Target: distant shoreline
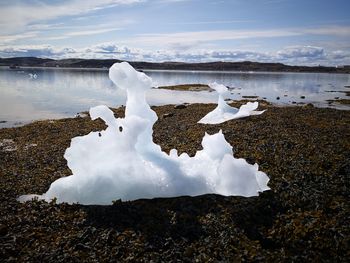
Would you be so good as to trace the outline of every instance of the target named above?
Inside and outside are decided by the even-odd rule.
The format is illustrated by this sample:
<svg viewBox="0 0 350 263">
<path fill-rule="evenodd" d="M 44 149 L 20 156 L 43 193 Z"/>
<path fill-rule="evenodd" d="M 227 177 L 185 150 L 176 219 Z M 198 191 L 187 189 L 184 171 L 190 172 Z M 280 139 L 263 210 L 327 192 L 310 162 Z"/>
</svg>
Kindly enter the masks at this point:
<svg viewBox="0 0 350 263">
<path fill-rule="evenodd" d="M 335 74 L 350 74 L 350 73 L 344 72 L 311 72 L 304 71 L 306 72 L 296 71 L 262 71 L 232 70 L 209 70 L 199 69 L 195 70 L 185 69 L 160 69 L 136 68 L 136 70 L 143 72 L 143 71 L 148 72 L 189 72 L 212 73 L 221 73 L 225 74 L 234 73 L 243 73 L 250 74 L 257 73 L 262 74 L 266 73 L 268 74 L 289 73 L 312 73 Z M 11 70 L 32 69 L 65 70 L 70 70 L 93 71 L 107 71 L 110 69 L 105 67 L 101 68 L 95 67 L 61 67 L 41 66 L 22 66 Z M 9 66 L 5 65 L 0 65 L 0 69 L 9 69 Z"/>
<path fill-rule="evenodd" d="M 292 66 L 279 63 L 264 63 L 247 61 L 239 62 L 216 62 L 196 63 L 174 62 L 163 62 L 159 63 L 153 62 L 128 61 L 131 65 L 139 70 L 174 70 L 207 71 L 214 71 L 223 72 L 227 71 L 250 72 L 289 72 L 312 73 L 333 73 L 350 74 L 350 65 L 339 67 L 333 67 L 317 66 L 313 67 L 307 66 Z M 121 60 L 111 59 L 63 59 L 59 60 L 31 57 L 15 57 L 13 58 L 0 58 L 0 66 L 10 67 L 14 69 L 18 69 L 22 67 L 60 68 L 83 69 L 90 69 L 107 70 L 112 65 L 117 62 L 122 62 Z"/>
</svg>

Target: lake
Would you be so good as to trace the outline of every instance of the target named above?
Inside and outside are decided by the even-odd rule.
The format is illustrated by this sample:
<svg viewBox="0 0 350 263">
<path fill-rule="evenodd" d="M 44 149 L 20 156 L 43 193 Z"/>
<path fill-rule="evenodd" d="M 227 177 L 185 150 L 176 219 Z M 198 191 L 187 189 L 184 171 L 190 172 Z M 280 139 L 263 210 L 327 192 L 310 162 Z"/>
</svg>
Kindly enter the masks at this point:
<svg viewBox="0 0 350 263">
<path fill-rule="evenodd" d="M 0 67 L 0 127 L 18 126 L 33 120 L 62 118 L 75 116 L 79 112 L 86 111 L 91 107 L 103 104 L 112 107 L 125 105 L 126 95 L 124 91 L 117 89 L 109 79 L 107 70 L 95 69 L 32 68 L 9 69 L 6 67 Z M 327 100 L 337 98 L 348 98 L 345 92 L 350 90 L 344 86 L 350 86 L 350 74 L 299 73 L 234 72 L 182 71 L 157 70 L 144 70 L 145 73 L 153 79 L 153 86 L 200 83 L 205 84 L 216 82 L 221 83 L 232 88 L 228 98 L 239 100 L 247 96 L 258 96 L 272 102 L 285 105 L 295 103 L 312 103 L 319 107 L 336 107 L 347 111 L 350 107 L 345 105 L 329 105 Z M 217 101 L 217 95 L 213 92 L 202 91 L 200 92 L 174 91 L 159 89 L 152 89 L 147 94 L 147 100 L 152 105 L 175 104 L 187 102 L 192 103 L 208 103 Z"/>
</svg>

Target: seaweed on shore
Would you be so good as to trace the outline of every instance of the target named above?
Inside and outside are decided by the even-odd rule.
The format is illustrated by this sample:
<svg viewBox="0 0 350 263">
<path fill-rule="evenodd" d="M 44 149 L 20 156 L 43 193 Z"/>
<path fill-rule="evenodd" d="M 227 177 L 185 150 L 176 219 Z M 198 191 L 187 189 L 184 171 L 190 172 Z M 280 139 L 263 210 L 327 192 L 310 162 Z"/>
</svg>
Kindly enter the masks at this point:
<svg viewBox="0 0 350 263">
<path fill-rule="evenodd" d="M 182 84 L 180 85 L 163 86 L 159 86 L 158 89 L 179 90 L 182 91 L 213 91 L 208 85 L 204 84 Z"/>
<path fill-rule="evenodd" d="M 327 100 L 329 104 L 333 104 L 333 103 L 346 105 L 350 105 L 350 99 L 333 99 L 335 100 L 331 99 L 333 100 Z"/>
<path fill-rule="evenodd" d="M 178 260 L 187 262 L 218 261 L 231 262 L 252 261 L 283 262 L 287 261 L 346 262 L 350 257 L 349 246 L 350 228 L 349 224 L 350 140 L 350 112 L 331 109 L 321 109 L 313 107 L 276 107 L 266 104 L 259 104 L 267 110 L 263 115 L 230 121 L 217 125 L 205 125 L 195 123 L 204 115 L 215 108 L 215 104 L 193 104 L 175 109 L 173 105 L 153 107 L 160 118 L 154 127 L 154 141 L 166 151 L 174 148 L 192 155 L 201 148 L 200 141 L 205 131 L 211 134 L 222 129 L 228 142 L 234 146 L 235 156 L 245 158 L 251 163 L 257 162 L 262 170 L 269 175 L 271 191 L 265 192 L 258 197 L 225 197 L 211 194 L 195 197 L 160 198 L 127 202 L 116 201 L 110 206 L 91 206 L 59 204 L 36 201 L 21 204 L 15 200 L 19 195 L 45 192 L 53 181 L 70 173 L 63 155 L 70 142 L 71 138 L 104 128 L 102 121 L 92 121 L 87 117 L 37 122 L 17 128 L 0 129 L 0 257 L 3 262 L 78 262 L 85 261 L 106 262 L 125 261 L 129 262 L 172 261 Z M 114 110 L 117 116 L 123 115 L 124 107 Z M 167 118 L 161 118 L 165 114 L 169 114 Z"/>
</svg>

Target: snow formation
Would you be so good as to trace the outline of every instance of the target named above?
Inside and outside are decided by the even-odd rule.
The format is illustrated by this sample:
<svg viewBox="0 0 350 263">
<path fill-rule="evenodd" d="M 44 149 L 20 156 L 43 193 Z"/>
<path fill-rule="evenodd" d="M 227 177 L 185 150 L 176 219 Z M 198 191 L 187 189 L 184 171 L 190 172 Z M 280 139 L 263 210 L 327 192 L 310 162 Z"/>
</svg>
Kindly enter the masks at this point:
<svg viewBox="0 0 350 263">
<path fill-rule="evenodd" d="M 87 135 L 73 138 L 70 146 L 66 151 L 64 155 L 73 174 L 59 179 L 52 183 L 48 191 L 41 195 L 27 195 L 19 197 L 20 202 L 33 199 L 34 197 L 48 201 L 54 198 L 59 202 L 90 204 L 109 204 L 116 199 L 131 200 L 142 198 L 171 197 L 185 195 L 194 196 L 209 193 L 214 193 L 226 195 L 256 196 L 258 193 L 270 189 L 267 185 L 269 179 L 266 174 L 258 170 L 258 164 L 250 165 L 243 159 L 234 159 L 231 145 L 226 141 L 221 131 L 213 135 L 205 134 L 202 140 L 203 150 L 198 151 L 194 157 L 190 157 L 185 152 L 179 156 L 174 148 L 169 155 L 161 150 L 160 146 L 152 141 L 153 126 L 157 119 L 156 113 L 150 108 L 145 99 L 145 92 L 151 88 L 151 79 L 143 73 L 137 71 L 126 62 L 114 64 L 110 69 L 109 74 L 110 79 L 119 87 L 127 91 L 127 98 L 125 118 L 115 118 L 113 112 L 105 106 L 98 106 L 90 109 L 90 115 L 92 119 L 102 118 L 109 127 L 100 132 L 92 132 Z"/>
<path fill-rule="evenodd" d="M 198 123 L 209 124 L 218 124 L 229 120 L 247 117 L 251 115 L 260 115 L 265 111 L 255 111 L 258 107 L 258 102 L 249 102 L 243 105 L 238 109 L 234 107 L 229 106 L 224 100 L 224 96 L 228 91 L 227 87 L 221 84 L 213 83 L 208 85 L 218 92 L 219 96 L 218 101 L 218 106 L 212 111 L 202 118 Z"/>
</svg>

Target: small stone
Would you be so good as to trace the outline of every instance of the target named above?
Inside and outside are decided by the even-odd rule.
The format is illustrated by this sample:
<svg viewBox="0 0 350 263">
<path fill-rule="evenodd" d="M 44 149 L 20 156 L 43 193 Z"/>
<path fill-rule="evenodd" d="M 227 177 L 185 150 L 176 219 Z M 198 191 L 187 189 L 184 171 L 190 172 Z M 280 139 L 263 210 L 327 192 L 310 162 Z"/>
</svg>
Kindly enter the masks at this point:
<svg viewBox="0 0 350 263">
<path fill-rule="evenodd" d="M 167 114 L 163 114 L 162 117 L 164 119 L 170 117 L 171 117 L 175 114 L 171 113 L 165 113 Z"/>
<path fill-rule="evenodd" d="M 309 103 L 303 106 L 306 108 L 314 108 L 314 105 L 311 103 Z"/>
<path fill-rule="evenodd" d="M 0 236 L 3 236 L 7 234 L 8 230 L 7 226 L 3 224 L 0 224 Z"/>
<path fill-rule="evenodd" d="M 192 257 L 193 253 L 194 253 L 194 249 L 191 247 L 187 247 L 187 248 L 184 253 L 184 256 L 187 257 Z"/>
<path fill-rule="evenodd" d="M 88 114 L 83 112 L 79 112 L 81 113 L 78 113 L 74 116 L 77 118 L 83 118 L 88 117 Z"/>
<path fill-rule="evenodd" d="M 24 150 L 27 150 L 32 147 L 37 147 L 37 144 L 35 143 L 29 143 L 31 144 L 27 144 L 24 146 Z"/>
<path fill-rule="evenodd" d="M 185 104 L 178 104 L 174 106 L 174 109 L 183 109 L 187 107 Z"/>
<path fill-rule="evenodd" d="M 78 243 L 75 247 L 75 249 L 80 250 L 89 250 L 92 249 L 88 246 L 84 244 L 80 243 Z"/>
<path fill-rule="evenodd" d="M 0 141 L 0 149 L 1 147 L 3 151 L 8 152 L 16 151 L 17 149 L 17 147 L 13 139 L 4 139 Z"/>
</svg>

